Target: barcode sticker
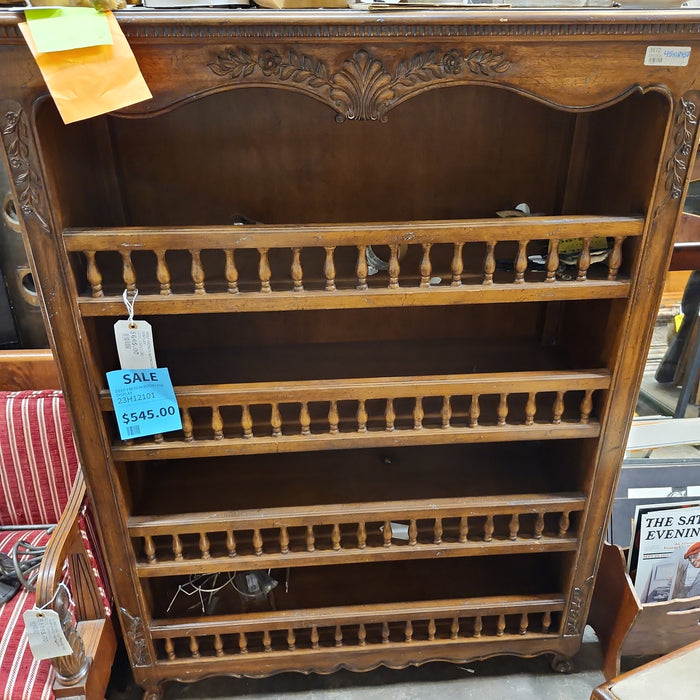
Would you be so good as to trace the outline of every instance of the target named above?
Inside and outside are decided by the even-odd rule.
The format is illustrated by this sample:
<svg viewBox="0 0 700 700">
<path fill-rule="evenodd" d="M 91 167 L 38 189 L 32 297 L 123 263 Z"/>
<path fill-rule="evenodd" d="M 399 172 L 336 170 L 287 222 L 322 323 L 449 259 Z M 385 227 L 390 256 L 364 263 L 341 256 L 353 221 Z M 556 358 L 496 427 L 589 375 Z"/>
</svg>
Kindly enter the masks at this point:
<svg viewBox="0 0 700 700">
<path fill-rule="evenodd" d="M 646 50 L 644 65 L 653 66 L 688 66 L 691 51 L 691 47 L 669 46 L 648 46 Z"/>
</svg>

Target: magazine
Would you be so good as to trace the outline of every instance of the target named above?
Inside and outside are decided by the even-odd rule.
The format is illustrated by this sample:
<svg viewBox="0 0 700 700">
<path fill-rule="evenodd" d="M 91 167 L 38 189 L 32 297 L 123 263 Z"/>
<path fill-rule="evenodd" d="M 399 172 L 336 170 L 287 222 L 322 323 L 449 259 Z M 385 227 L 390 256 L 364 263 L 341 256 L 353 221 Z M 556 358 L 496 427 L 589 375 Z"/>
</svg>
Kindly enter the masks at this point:
<svg viewBox="0 0 700 700">
<path fill-rule="evenodd" d="M 638 507 L 635 517 L 635 532 L 630 553 L 630 569 L 633 565 L 633 554 L 636 561 L 635 588 L 642 603 L 662 602 L 676 598 L 692 597 L 700 594 L 700 502 L 693 503 Z"/>
</svg>

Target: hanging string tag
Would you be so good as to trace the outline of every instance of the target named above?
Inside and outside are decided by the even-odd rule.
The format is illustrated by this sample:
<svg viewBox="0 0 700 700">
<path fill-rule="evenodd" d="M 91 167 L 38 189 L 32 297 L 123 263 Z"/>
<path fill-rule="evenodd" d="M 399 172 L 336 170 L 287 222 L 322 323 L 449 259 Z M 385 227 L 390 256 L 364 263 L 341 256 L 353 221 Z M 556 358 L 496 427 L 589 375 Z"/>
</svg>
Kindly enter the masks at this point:
<svg viewBox="0 0 700 700">
<path fill-rule="evenodd" d="M 148 369 L 157 367 L 154 348 L 152 329 L 148 322 L 134 319 L 134 308 L 138 290 L 136 290 L 131 294 L 125 289 L 123 293 L 123 300 L 127 310 L 128 318 L 119 320 L 114 324 L 115 337 L 121 369 Z"/>
<path fill-rule="evenodd" d="M 64 634 L 59 615 L 56 611 L 47 608 L 55 600 L 59 590 L 63 588 L 68 594 L 69 600 L 73 606 L 73 601 L 65 584 L 60 582 L 52 599 L 43 606 L 24 611 L 23 616 L 28 643 L 35 659 L 40 660 L 70 655 L 73 651 Z"/>
</svg>

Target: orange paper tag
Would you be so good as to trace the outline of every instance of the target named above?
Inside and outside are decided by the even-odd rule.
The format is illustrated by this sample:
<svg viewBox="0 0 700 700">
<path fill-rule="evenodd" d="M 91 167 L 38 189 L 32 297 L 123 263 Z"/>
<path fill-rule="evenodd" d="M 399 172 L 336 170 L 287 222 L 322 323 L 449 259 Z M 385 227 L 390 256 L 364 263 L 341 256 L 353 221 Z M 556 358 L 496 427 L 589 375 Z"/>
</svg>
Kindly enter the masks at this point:
<svg viewBox="0 0 700 700">
<path fill-rule="evenodd" d="M 69 123 L 113 111 L 153 97 L 140 71 L 132 51 L 118 23 L 112 13 L 108 11 L 107 17 L 114 44 L 89 47 L 58 52 L 38 53 L 30 29 L 25 22 L 19 26 L 38 65 L 64 122 Z"/>
</svg>

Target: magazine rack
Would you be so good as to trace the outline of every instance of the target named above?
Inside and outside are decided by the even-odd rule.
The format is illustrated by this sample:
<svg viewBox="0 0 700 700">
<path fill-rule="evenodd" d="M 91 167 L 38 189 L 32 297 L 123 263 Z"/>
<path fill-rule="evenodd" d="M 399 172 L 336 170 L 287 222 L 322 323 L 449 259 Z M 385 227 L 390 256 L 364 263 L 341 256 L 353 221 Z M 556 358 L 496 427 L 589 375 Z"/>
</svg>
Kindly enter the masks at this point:
<svg viewBox="0 0 700 700">
<path fill-rule="evenodd" d="M 666 654 L 699 639 L 700 596 L 659 603 L 641 603 L 631 579 L 627 573 L 624 551 L 618 546 L 605 543 L 592 600 L 588 622 L 594 629 L 600 641 L 603 657 L 603 671 L 606 681 L 620 675 L 622 656 L 646 656 Z"/>
<path fill-rule="evenodd" d="M 700 14 L 696 11 L 514 11 L 498 8 L 463 11 L 280 11 L 122 12 L 117 14 L 154 98 L 119 112 L 65 126 L 11 15 L 0 17 L 0 132 L 109 564 L 134 675 L 150 700 L 161 696 L 163 681 L 224 674 L 259 676 L 294 670 L 306 673 L 476 659 L 502 654 L 552 655 L 556 669 L 568 670 L 581 642 L 602 543 L 697 139 L 700 59 Z M 120 440 L 104 373 L 119 368 L 113 326 L 125 314 L 123 290 L 138 295 L 134 313 L 152 324 L 158 364 L 169 369 L 183 420 L 181 431 Z M 270 570 L 279 583 L 268 600 L 250 605 L 228 584 L 205 605 L 177 593 L 195 576 L 216 576 L 219 584 L 251 570 Z M 531 217 L 497 218 L 523 201 L 531 206 Z"/>
</svg>

